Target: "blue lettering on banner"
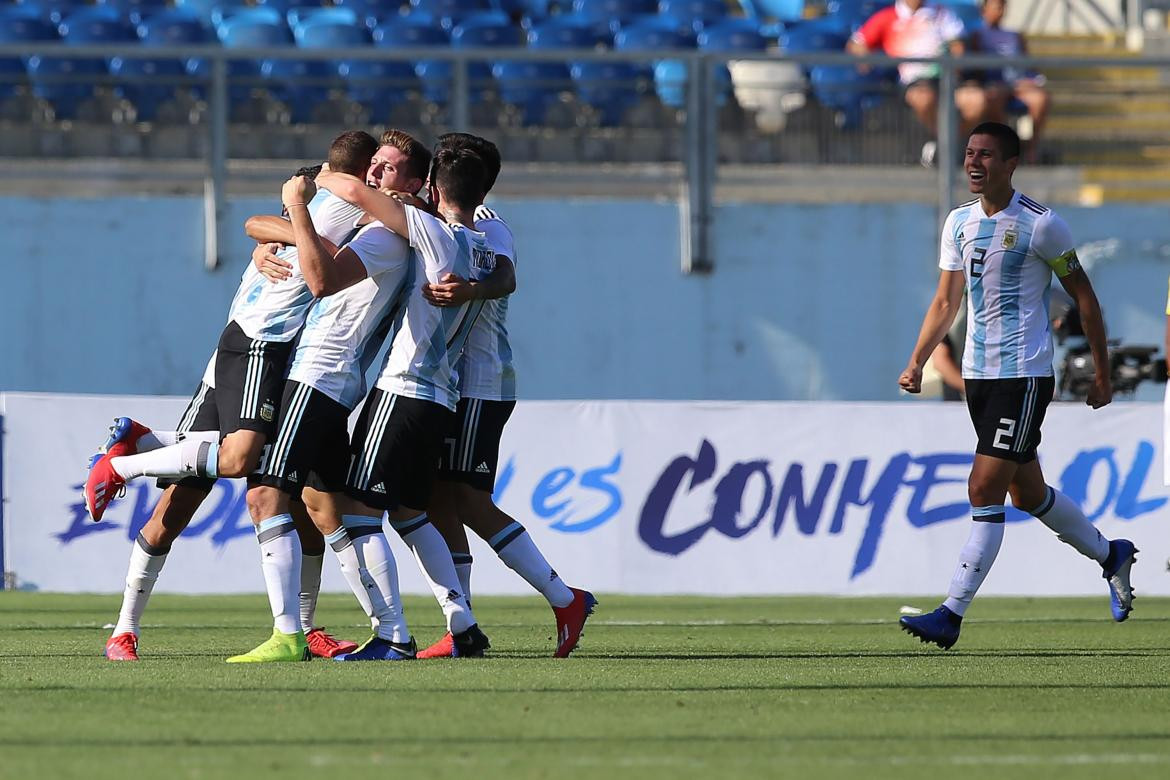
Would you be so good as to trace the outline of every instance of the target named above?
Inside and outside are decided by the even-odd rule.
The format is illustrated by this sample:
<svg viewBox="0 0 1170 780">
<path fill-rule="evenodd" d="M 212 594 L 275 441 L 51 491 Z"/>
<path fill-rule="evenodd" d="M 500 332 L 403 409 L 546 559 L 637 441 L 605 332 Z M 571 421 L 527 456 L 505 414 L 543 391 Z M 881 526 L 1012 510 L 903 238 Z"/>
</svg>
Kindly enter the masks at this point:
<svg viewBox="0 0 1170 780">
<path fill-rule="evenodd" d="M 678 496 L 688 494 L 714 480 L 718 470 L 717 453 L 712 443 L 703 438 L 695 456 L 679 455 L 667 464 L 648 493 L 639 517 L 638 535 L 651 550 L 676 557 L 696 545 L 709 530 L 733 539 L 745 537 L 760 525 L 778 491 L 771 529 L 773 538 L 779 535 L 786 519 L 792 517 L 797 533 L 808 537 L 817 533 L 831 508 L 827 534 L 841 534 L 848 507 L 868 508 L 868 515 L 852 568 L 851 579 L 872 568 L 891 508 L 901 492 L 909 490 L 905 519 L 917 529 L 969 517 L 968 502 L 932 503 L 931 491 L 939 486 L 965 484 L 974 457 L 967 453 L 933 453 L 916 457 L 907 452 L 894 455 L 880 468 L 863 457 L 849 462 L 837 489 L 835 502 L 830 499 L 842 468 L 837 463 L 825 463 L 817 474 L 801 463 L 789 463 L 776 491 L 770 461 L 760 459 L 733 463 L 714 484 L 714 500 L 708 517 L 669 534 L 665 529 L 672 504 Z M 1061 491 L 1082 506 L 1087 502 L 1090 477 L 1100 468 L 1109 479 L 1104 497 L 1089 515 L 1093 520 L 1112 508 L 1115 516 L 1129 520 L 1155 511 L 1167 503 L 1167 497 L 1141 498 L 1140 494 L 1150 470 L 1156 449 L 1149 441 L 1141 441 L 1123 480 L 1115 447 L 1080 451 L 1061 475 Z M 760 488 L 759 506 L 744 507 L 744 498 L 751 484 Z M 1029 514 L 1009 507 L 1008 521 L 1029 520 Z"/>
<path fill-rule="evenodd" d="M 566 467 L 555 468 L 538 481 L 531 498 L 531 508 L 536 516 L 550 522 L 551 529 L 567 533 L 584 533 L 601 525 L 616 515 L 622 505 L 621 491 L 607 478 L 615 475 L 620 471 L 622 457 L 620 451 L 608 465 L 582 471 L 579 478 L 573 469 Z M 580 511 L 575 503 L 585 503 L 580 497 L 565 495 L 574 484 L 583 489 L 603 494 L 608 499 L 604 507 L 587 517 L 578 519 L 575 515 Z M 509 476 L 514 462 L 509 461 L 506 470 Z M 502 488 L 497 487 L 496 495 L 502 494 Z"/>
</svg>

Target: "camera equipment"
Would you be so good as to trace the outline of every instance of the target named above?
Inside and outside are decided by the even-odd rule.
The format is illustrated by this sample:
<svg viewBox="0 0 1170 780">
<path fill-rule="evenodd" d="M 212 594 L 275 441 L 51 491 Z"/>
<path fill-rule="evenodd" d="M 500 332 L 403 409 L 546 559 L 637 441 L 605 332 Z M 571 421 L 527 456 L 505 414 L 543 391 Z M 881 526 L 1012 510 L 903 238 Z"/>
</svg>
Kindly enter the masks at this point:
<svg viewBox="0 0 1170 780">
<path fill-rule="evenodd" d="M 1166 358 L 1154 358 L 1159 348 L 1155 346 L 1120 345 L 1118 341 L 1109 341 L 1110 375 L 1114 393 L 1118 395 L 1132 395 L 1143 380 L 1166 382 Z M 1069 348 L 1065 354 L 1059 373 L 1058 393 L 1062 399 L 1084 400 L 1094 382 L 1095 368 L 1089 345 L 1081 343 Z"/>
</svg>

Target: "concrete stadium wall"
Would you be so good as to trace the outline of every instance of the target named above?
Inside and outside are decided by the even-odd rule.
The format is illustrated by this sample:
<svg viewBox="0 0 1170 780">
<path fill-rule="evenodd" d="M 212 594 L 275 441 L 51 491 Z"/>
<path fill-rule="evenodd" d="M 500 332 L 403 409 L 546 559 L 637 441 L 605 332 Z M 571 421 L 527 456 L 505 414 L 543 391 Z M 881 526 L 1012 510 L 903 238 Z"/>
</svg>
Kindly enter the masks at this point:
<svg viewBox="0 0 1170 780">
<path fill-rule="evenodd" d="M 509 310 L 523 398 L 796 399 L 883 400 L 897 398 L 894 380 L 901 370 L 936 282 L 934 209 L 918 204 L 779 205 L 729 204 L 719 207 L 715 223 L 715 274 L 687 277 L 680 272 L 678 214 L 674 203 L 611 200 L 554 201 L 502 200 L 493 203 L 516 230 L 520 287 Z M 217 337 L 251 246 L 240 229 L 229 230 L 227 256 L 239 259 L 213 274 L 202 268 L 202 204 L 190 196 L 105 199 L 0 199 L 0 230 L 6 246 L 0 334 L 0 390 L 137 394 L 187 394 L 194 388 Z M 1170 234 L 1162 207 L 1109 206 L 1095 209 L 1063 208 L 1092 271 L 1113 335 L 1150 343 L 1160 342 L 1170 254 Z M 248 214 L 274 212 L 275 201 L 251 198 L 232 201 L 227 224 L 240 227 Z"/>
</svg>

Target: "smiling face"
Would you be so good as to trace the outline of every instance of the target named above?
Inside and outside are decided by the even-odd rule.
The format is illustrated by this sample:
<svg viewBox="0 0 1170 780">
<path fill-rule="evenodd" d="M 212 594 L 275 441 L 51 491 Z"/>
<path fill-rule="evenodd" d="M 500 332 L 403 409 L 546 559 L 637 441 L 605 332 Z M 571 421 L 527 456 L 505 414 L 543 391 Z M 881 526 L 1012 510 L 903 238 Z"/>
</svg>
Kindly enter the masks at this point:
<svg viewBox="0 0 1170 780">
<path fill-rule="evenodd" d="M 366 176 L 366 183 L 374 188 L 411 192 L 417 191 L 419 184 L 418 180 L 410 176 L 407 171 L 407 157 L 398 147 L 383 145 L 377 151 L 372 160 Z"/>
<path fill-rule="evenodd" d="M 1018 162 L 1018 156 L 1005 159 L 996 138 L 990 135 L 979 134 L 970 136 L 965 152 L 964 169 L 968 179 L 969 189 L 972 193 L 979 194 L 1000 192 L 1005 188 L 1011 188 L 1011 179 Z"/>
</svg>

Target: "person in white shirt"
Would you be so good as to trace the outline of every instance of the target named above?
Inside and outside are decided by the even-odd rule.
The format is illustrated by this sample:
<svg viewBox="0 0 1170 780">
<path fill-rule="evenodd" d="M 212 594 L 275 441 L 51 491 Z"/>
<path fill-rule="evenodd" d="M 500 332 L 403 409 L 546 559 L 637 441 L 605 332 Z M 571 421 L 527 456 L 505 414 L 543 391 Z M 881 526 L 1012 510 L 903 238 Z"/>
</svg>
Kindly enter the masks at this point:
<svg viewBox="0 0 1170 780">
<path fill-rule="evenodd" d="M 952 211 L 943 224 L 939 284 L 908 365 L 899 378 L 899 385 L 910 394 L 921 391 L 922 367 L 952 323 L 963 294 L 967 290 L 967 331 L 962 370 L 969 412 L 979 440 L 967 489 L 972 509 L 972 527 L 944 603 L 934 612 L 899 620 L 906 632 L 947 649 L 957 641 L 963 616 L 995 560 L 1004 536 L 1005 500 L 1009 492 L 1014 506 L 1036 516 L 1065 542 L 1100 565 L 1109 586 L 1113 618 L 1120 623 L 1128 617 L 1134 600 L 1129 576 L 1136 550 L 1131 541 L 1104 539 L 1075 502 L 1047 485 L 1036 455 L 1044 413 L 1053 395 L 1052 341 L 1047 302 L 1053 272 L 1078 307 L 1095 364 L 1095 381 L 1086 403 L 1096 410 L 1112 401 L 1110 367 L 1101 312 L 1093 288 L 1078 261 L 1073 240 L 1065 222 L 1051 210 L 1014 189 L 1011 179 L 1020 157 L 1020 138 L 1008 126 L 988 121 L 972 130 L 964 155 L 969 189 L 980 197 Z"/>
</svg>

